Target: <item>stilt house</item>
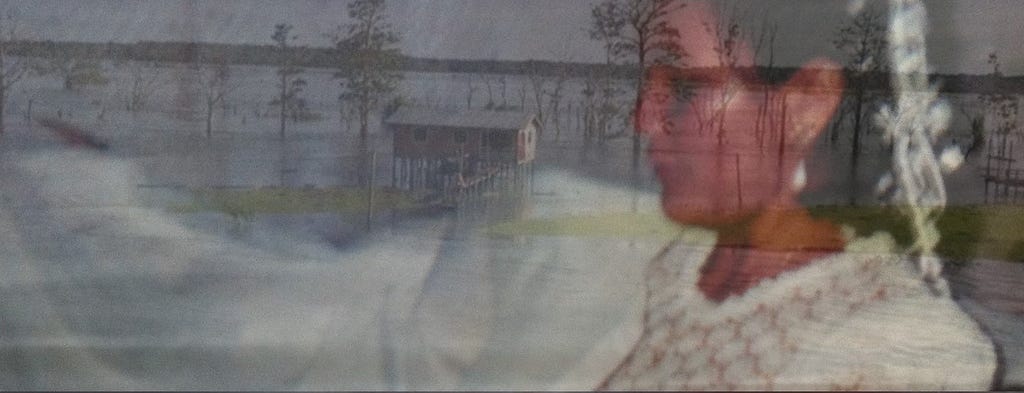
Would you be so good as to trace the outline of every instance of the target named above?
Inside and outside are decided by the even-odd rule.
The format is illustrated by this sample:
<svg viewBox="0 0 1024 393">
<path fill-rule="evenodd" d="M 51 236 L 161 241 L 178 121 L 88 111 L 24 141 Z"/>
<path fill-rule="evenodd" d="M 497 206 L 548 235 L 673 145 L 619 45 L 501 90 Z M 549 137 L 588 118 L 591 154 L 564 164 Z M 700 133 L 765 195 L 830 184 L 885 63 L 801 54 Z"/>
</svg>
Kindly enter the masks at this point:
<svg viewBox="0 0 1024 393">
<path fill-rule="evenodd" d="M 534 115 L 522 112 L 473 110 L 456 112 L 424 108 L 401 108 L 386 118 L 383 123 L 393 134 L 393 158 L 392 186 L 405 189 L 432 189 L 443 191 L 465 188 L 492 177 L 510 174 L 512 179 L 518 179 L 524 169 L 528 169 L 534 160 L 537 135 L 540 126 Z"/>
</svg>

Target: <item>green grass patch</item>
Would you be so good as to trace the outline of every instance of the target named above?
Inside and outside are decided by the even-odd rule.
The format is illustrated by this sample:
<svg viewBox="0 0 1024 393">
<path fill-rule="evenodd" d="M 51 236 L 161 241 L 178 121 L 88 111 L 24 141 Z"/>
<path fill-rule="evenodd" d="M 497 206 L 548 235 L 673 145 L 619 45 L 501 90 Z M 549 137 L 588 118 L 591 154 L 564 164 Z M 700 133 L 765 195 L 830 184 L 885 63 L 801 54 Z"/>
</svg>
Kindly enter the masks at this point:
<svg viewBox="0 0 1024 393">
<path fill-rule="evenodd" d="M 605 215 L 585 216 L 572 216 L 550 219 L 531 219 L 511 221 L 494 225 L 487 229 L 487 233 L 493 235 L 513 236 L 517 235 L 536 236 L 603 236 L 626 237 L 654 236 L 669 239 L 679 235 L 681 228 L 660 214 L 646 214 L 614 213 Z"/>
<path fill-rule="evenodd" d="M 817 219 L 823 219 L 835 223 L 840 223 L 854 229 L 859 237 L 869 236 L 878 231 L 884 231 L 891 235 L 898 245 L 906 247 L 913 242 L 913 234 L 909 221 L 898 208 L 890 206 L 816 206 L 809 209 L 810 215 Z"/>
<path fill-rule="evenodd" d="M 936 249 L 937 253 L 946 258 L 962 262 L 977 258 L 1024 262 L 1024 206 L 998 205 L 980 206 L 953 206 L 947 207 L 937 224 L 942 237 Z M 610 213 L 590 216 L 572 216 L 544 219 L 515 220 L 491 226 L 487 230 L 488 234 L 511 236 L 602 236 L 625 237 L 652 236 L 667 238 L 678 236 L 683 229 L 659 214 Z M 894 207 L 868 206 L 822 206 L 809 209 L 812 216 L 843 224 L 854 229 L 857 235 L 866 237 L 880 230 L 889 233 L 899 246 L 908 247 L 914 239 L 909 221 L 900 210 Z M 712 229 L 718 232 L 721 243 L 736 246 L 746 246 L 745 225 L 740 223 Z"/>
<path fill-rule="evenodd" d="M 349 213 L 366 212 L 369 191 L 364 188 L 296 188 L 267 187 L 252 189 L 192 189 L 193 199 L 190 203 L 170 207 L 171 212 L 188 213 L 204 211 L 218 211 L 236 218 L 248 219 L 258 214 L 290 214 L 329 212 L 340 213 Z M 418 206 L 410 195 L 388 188 L 381 188 L 374 191 L 374 209 L 408 209 Z"/>
<path fill-rule="evenodd" d="M 1024 262 L 1024 206 L 994 205 L 965 208 L 960 211 L 953 210 L 951 214 L 940 219 L 940 229 L 950 232 L 949 236 L 959 242 L 973 242 L 977 255 L 995 259 L 1019 262 Z M 938 248 L 942 251 L 943 243 Z M 947 232 L 942 232 L 945 237 Z"/>
<path fill-rule="evenodd" d="M 1006 251 L 996 244 L 985 245 L 982 241 L 988 231 L 986 224 L 990 216 L 1009 214 L 1024 214 L 1024 209 L 1007 206 L 951 206 L 946 208 L 937 223 L 941 236 L 935 252 L 946 258 L 957 261 L 965 261 L 979 256 L 1006 260 Z M 893 206 L 825 206 L 810 208 L 811 216 L 843 224 L 853 228 L 858 236 L 870 236 L 873 232 L 882 231 L 889 233 L 900 247 L 908 247 L 912 244 L 914 236 L 910 221 L 901 210 Z"/>
</svg>

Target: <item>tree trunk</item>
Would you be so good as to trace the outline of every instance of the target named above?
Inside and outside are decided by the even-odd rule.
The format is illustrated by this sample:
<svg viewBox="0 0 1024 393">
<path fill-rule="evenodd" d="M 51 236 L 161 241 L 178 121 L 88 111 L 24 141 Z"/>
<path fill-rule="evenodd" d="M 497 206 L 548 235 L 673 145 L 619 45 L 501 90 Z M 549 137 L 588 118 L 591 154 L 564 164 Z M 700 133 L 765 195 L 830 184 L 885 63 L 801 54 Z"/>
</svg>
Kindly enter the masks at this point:
<svg viewBox="0 0 1024 393">
<path fill-rule="evenodd" d="M 551 114 L 553 119 L 553 123 L 555 128 L 555 141 L 558 142 L 560 138 L 561 128 L 560 103 L 557 101 L 553 101 L 552 106 Z M 556 100 L 553 97 L 552 100 Z M 537 136 L 540 137 L 540 135 Z"/>
<path fill-rule="evenodd" d="M 860 152 L 860 133 L 864 96 L 863 88 L 857 92 L 856 104 L 854 114 L 853 140 L 851 150 L 850 175 L 850 206 L 855 205 L 858 192 L 858 184 L 857 180 L 858 164 Z"/>
<path fill-rule="evenodd" d="M 345 109 L 344 104 L 343 102 L 339 102 L 339 129 L 341 132 L 345 132 L 347 127 L 345 127 L 346 122 L 345 113 Z"/>
<path fill-rule="evenodd" d="M 361 139 L 359 143 L 359 150 L 357 168 L 357 181 L 359 186 L 362 187 L 367 186 L 369 182 L 368 174 L 369 174 L 370 149 L 365 139 Z"/>
<path fill-rule="evenodd" d="M 362 107 L 364 108 L 360 108 L 359 118 L 360 126 L 359 136 L 361 141 L 365 142 L 367 138 L 368 134 L 368 122 L 369 112 L 368 108 Z"/>
<path fill-rule="evenodd" d="M 851 159 L 855 164 L 860 152 L 859 146 L 860 134 L 864 95 L 864 91 L 858 91 L 856 101 L 853 131 L 853 143 L 851 149 Z"/>
<path fill-rule="evenodd" d="M 212 101 L 207 101 L 206 124 L 206 135 L 208 138 L 211 137 L 212 131 L 212 115 L 214 106 Z"/>
<path fill-rule="evenodd" d="M 4 134 L 5 130 L 4 125 L 4 115 L 6 96 L 6 90 L 2 86 L 3 81 L 0 79 L 0 137 Z"/>
<path fill-rule="evenodd" d="M 490 79 L 486 77 L 484 77 L 485 82 L 487 89 L 488 98 L 487 109 L 492 109 L 494 105 L 492 88 Z"/>
<path fill-rule="evenodd" d="M 632 167 L 636 169 L 639 165 L 639 159 L 641 151 L 641 145 L 639 137 L 640 131 L 636 126 L 639 125 L 639 113 L 641 108 L 643 91 L 643 85 L 646 74 L 646 51 L 643 46 L 645 41 L 641 40 L 641 45 L 638 52 L 638 62 L 640 75 L 638 77 L 636 85 L 636 94 L 633 113 L 634 125 L 634 129 L 632 135 Z"/>
<path fill-rule="evenodd" d="M 286 113 L 287 83 L 287 78 L 282 71 L 281 82 L 281 93 L 279 101 L 280 101 L 280 123 L 279 136 L 282 141 L 285 137 L 286 117 Z"/>
<path fill-rule="evenodd" d="M 503 74 L 500 80 L 501 89 L 502 107 L 507 109 L 508 106 L 506 93 L 507 87 L 507 82 L 506 78 Z"/>
<path fill-rule="evenodd" d="M 525 96 L 526 92 L 526 87 L 525 83 L 520 83 L 520 109 L 524 111 L 526 110 L 525 106 L 526 98 Z"/>
</svg>

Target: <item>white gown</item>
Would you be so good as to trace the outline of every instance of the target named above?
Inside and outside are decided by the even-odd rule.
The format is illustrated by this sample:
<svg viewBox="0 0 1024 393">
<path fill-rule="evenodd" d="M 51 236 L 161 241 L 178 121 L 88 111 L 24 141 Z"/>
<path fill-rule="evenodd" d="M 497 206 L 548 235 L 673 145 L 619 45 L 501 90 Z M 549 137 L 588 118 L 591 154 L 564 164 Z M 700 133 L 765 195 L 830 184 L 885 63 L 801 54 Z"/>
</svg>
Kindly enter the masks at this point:
<svg viewBox="0 0 1024 393">
<path fill-rule="evenodd" d="M 598 388 L 614 390 L 643 389 L 730 389 L 945 389 L 974 390 L 991 388 L 997 360 L 992 342 L 947 294 L 936 295 L 919 277 L 911 263 L 888 250 L 893 248 L 889 235 L 877 234 L 871 238 L 854 240 L 842 254 L 832 255 L 772 279 L 766 279 L 739 296 L 732 296 L 719 303 L 708 301 L 696 286 L 700 270 L 711 249 L 675 242 L 650 263 L 646 271 L 647 299 L 638 341 Z"/>
</svg>

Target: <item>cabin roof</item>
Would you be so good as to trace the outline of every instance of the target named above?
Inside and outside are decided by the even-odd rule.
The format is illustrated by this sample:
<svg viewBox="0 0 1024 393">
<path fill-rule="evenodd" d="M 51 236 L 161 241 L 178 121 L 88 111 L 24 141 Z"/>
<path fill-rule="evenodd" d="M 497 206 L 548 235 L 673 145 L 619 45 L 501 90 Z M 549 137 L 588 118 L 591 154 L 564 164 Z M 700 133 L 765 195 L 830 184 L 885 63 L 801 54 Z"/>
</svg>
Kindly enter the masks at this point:
<svg viewBox="0 0 1024 393">
<path fill-rule="evenodd" d="M 385 119 L 385 123 L 389 125 L 430 126 L 452 128 L 486 130 L 518 130 L 523 128 L 535 117 L 530 113 L 514 111 L 496 111 L 470 110 L 454 111 L 438 109 L 407 107 L 402 107 Z"/>
</svg>

